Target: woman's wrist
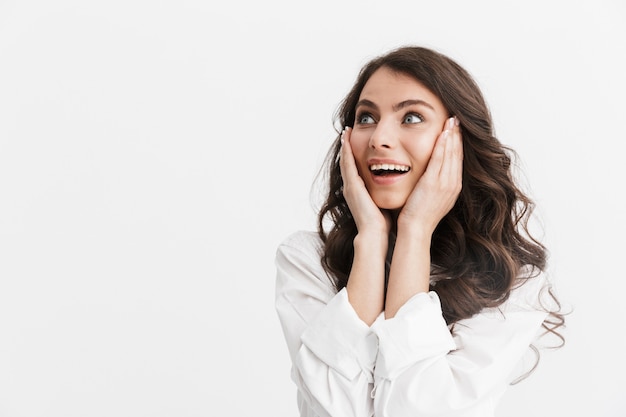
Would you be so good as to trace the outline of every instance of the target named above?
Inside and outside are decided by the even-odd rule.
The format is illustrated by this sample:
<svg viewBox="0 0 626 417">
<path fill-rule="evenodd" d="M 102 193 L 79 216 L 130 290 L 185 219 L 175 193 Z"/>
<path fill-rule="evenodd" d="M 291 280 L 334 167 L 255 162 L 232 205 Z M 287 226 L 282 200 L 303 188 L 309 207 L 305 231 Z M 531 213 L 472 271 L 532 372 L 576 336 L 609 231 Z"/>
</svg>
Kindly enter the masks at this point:
<svg viewBox="0 0 626 417">
<path fill-rule="evenodd" d="M 355 254 L 358 252 L 365 252 L 373 256 L 377 254 L 377 253 L 381 255 L 383 259 L 386 257 L 388 246 L 388 236 L 386 233 L 378 232 L 371 232 L 363 231 L 365 232 L 360 232 L 355 236 L 353 244 L 354 244 Z"/>
<path fill-rule="evenodd" d="M 434 231 L 434 227 L 427 225 L 422 222 L 415 220 L 403 218 L 401 214 L 398 219 L 397 228 L 397 233 L 398 237 L 402 236 L 403 238 L 407 238 L 412 241 L 417 241 L 424 242 L 426 241 L 430 242 Z"/>
<path fill-rule="evenodd" d="M 383 310 L 384 302 L 385 261 L 388 244 L 386 236 L 381 233 L 366 233 L 362 230 L 354 239 L 354 258 L 347 285 L 348 299 L 358 316 L 369 326 L 373 323 Z"/>
</svg>

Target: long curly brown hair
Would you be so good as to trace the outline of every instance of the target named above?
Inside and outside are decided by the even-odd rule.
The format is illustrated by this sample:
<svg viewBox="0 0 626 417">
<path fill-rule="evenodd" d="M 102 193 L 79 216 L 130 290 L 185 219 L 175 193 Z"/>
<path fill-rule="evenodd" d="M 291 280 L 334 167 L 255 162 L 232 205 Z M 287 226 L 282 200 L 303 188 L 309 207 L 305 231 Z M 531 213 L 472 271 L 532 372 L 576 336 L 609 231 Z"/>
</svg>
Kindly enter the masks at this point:
<svg viewBox="0 0 626 417">
<path fill-rule="evenodd" d="M 462 132 L 464 152 L 462 190 L 453 208 L 440 222 L 433 234 L 431 248 L 431 281 L 441 301 L 444 318 L 449 325 L 469 317 L 488 307 L 495 307 L 507 300 L 512 289 L 528 278 L 535 276 L 546 268 L 547 254 L 546 248 L 528 232 L 528 221 L 533 209 L 533 203 L 516 185 L 511 170 L 513 150 L 503 145 L 495 136 L 490 112 L 479 88 L 468 72 L 451 59 L 435 51 L 421 47 L 402 47 L 372 60 L 362 68 L 354 85 L 339 107 L 336 117 L 342 126 L 354 126 L 356 104 L 367 81 L 381 66 L 412 77 L 438 96 L 448 112 L 459 119 Z M 357 228 L 342 192 L 343 182 L 338 161 L 341 144 L 339 133 L 327 156 L 328 194 L 318 214 L 318 231 L 323 243 L 322 264 L 333 280 L 337 291 L 346 286 L 354 254 L 353 240 L 357 234 Z M 559 307 L 552 310 L 544 323 L 546 330 L 562 338 L 556 330 L 565 323 L 558 302 L 550 290 L 550 295 Z"/>
</svg>

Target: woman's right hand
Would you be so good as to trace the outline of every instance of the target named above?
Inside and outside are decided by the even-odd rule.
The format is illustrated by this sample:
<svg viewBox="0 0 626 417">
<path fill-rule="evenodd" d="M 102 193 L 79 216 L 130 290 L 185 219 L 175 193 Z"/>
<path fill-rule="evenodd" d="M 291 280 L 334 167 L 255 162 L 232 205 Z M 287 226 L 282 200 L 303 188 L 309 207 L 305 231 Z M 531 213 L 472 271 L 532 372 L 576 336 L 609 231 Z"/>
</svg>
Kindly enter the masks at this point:
<svg viewBox="0 0 626 417">
<path fill-rule="evenodd" d="M 391 217 L 389 213 L 382 211 L 374 202 L 365 186 L 363 179 L 360 177 L 350 143 L 351 133 L 351 128 L 347 127 L 342 134 L 342 148 L 340 154 L 340 166 L 343 183 L 343 194 L 357 226 L 357 234 L 354 240 L 354 256 L 352 266 L 346 287 L 349 301 L 357 314 L 363 322 L 370 326 L 382 312 L 384 307 L 385 287 L 385 261 L 388 249 L 388 238 L 391 225 Z"/>
<path fill-rule="evenodd" d="M 353 154 L 350 141 L 352 128 L 346 127 L 341 135 L 342 145 L 340 153 L 340 168 L 343 181 L 343 194 L 357 226 L 358 233 L 383 237 L 386 241 L 388 237 L 391 225 L 391 217 L 390 213 L 382 211 L 374 202 L 365 186 L 363 179 L 360 177 Z"/>
</svg>

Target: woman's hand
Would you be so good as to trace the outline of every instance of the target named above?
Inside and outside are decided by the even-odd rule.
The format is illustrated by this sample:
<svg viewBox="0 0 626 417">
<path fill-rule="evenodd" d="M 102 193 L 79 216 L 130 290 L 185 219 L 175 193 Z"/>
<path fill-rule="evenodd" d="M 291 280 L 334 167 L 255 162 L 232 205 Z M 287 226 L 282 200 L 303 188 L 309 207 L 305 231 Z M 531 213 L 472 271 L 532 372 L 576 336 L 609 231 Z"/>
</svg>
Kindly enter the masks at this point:
<svg viewBox="0 0 626 417">
<path fill-rule="evenodd" d="M 382 211 L 373 201 L 358 171 L 352 150 L 350 140 L 352 128 L 346 127 L 342 133 L 342 148 L 340 154 L 340 166 L 343 183 L 343 194 L 354 219 L 358 230 L 359 234 L 368 234 L 379 235 L 387 241 L 388 236 L 391 225 L 391 218 L 390 214 Z"/>
<path fill-rule="evenodd" d="M 463 150 L 461 132 L 456 118 L 452 117 L 446 121 L 443 132 L 439 135 L 429 162 L 428 166 L 409 197 L 398 218 L 398 229 L 417 227 L 420 232 L 431 235 L 440 221 L 453 207 L 458 197 L 462 187 Z"/>
<path fill-rule="evenodd" d="M 462 186 L 462 164 L 463 154 L 460 130 L 453 117 L 447 121 L 443 132 L 439 135 L 428 165 L 424 173 L 409 196 L 398 217 L 398 233 L 390 270 L 389 281 L 386 295 L 385 318 L 393 318 L 401 307 L 415 294 L 429 291 L 430 267 L 430 248 L 433 232 L 440 220 L 450 211 L 457 199 Z"/>
<path fill-rule="evenodd" d="M 385 286 L 385 262 L 388 246 L 388 237 L 391 224 L 390 214 L 382 212 L 372 199 L 358 171 L 350 143 L 351 128 L 346 128 L 342 134 L 342 147 L 340 155 L 340 166 L 343 183 L 343 194 L 357 226 L 358 233 L 354 240 L 354 257 L 347 285 L 348 300 L 361 320 L 370 326 L 383 310 Z"/>
</svg>

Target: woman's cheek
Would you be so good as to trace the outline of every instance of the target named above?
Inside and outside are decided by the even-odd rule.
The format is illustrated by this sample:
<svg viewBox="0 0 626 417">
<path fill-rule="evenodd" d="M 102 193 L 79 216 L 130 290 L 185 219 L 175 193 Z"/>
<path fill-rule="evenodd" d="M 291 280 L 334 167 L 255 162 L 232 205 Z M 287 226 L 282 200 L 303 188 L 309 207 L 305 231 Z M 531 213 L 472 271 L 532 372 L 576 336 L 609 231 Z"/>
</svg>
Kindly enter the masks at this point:
<svg viewBox="0 0 626 417">
<path fill-rule="evenodd" d="M 355 135 L 351 137 L 350 142 L 352 148 L 352 152 L 358 169 L 359 175 L 363 176 L 363 174 L 367 172 L 367 163 L 366 159 L 367 143 L 367 138 L 363 137 L 363 135 Z"/>
<path fill-rule="evenodd" d="M 415 146 L 412 153 L 417 161 L 419 161 L 419 165 L 423 165 L 427 164 L 431 157 L 435 147 L 437 137 L 433 138 L 429 138 L 426 140 L 415 142 L 419 144 Z"/>
</svg>

